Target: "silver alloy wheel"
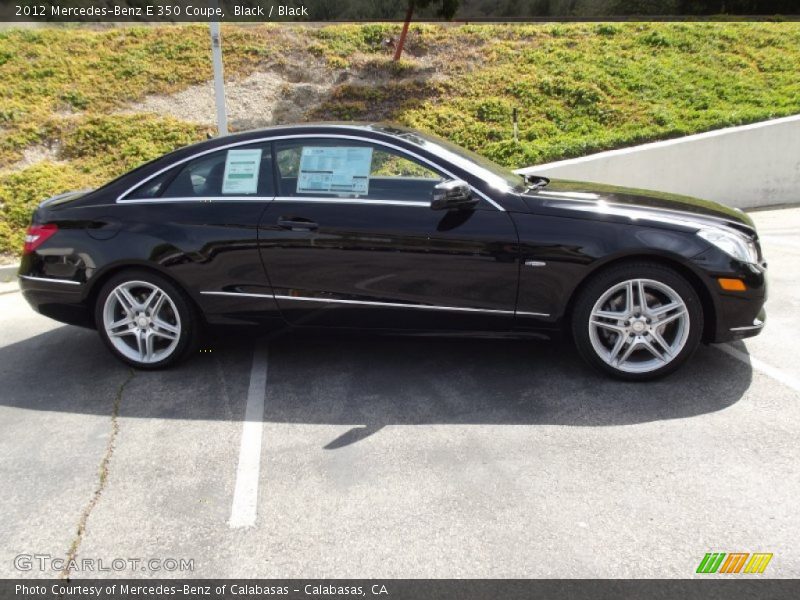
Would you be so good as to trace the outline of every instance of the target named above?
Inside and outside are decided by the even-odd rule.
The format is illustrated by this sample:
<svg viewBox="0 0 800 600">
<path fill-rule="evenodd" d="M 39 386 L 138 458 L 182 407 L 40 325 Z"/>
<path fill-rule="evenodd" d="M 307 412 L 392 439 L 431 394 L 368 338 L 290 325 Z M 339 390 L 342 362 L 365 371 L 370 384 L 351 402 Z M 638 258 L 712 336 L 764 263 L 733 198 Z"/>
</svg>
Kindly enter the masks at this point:
<svg viewBox="0 0 800 600">
<path fill-rule="evenodd" d="M 111 342 L 118 351 L 130 360 L 145 364 L 151 364 L 164 360 L 174 352 L 179 342 L 181 331 L 181 323 L 179 313 L 172 299 L 159 287 L 151 283 L 143 281 L 129 281 L 119 285 L 107 296 L 103 310 L 103 322 L 106 334 Z"/>
<path fill-rule="evenodd" d="M 681 352 L 689 336 L 690 324 L 688 309 L 679 294 L 666 284 L 652 279 L 632 279 L 615 284 L 602 295 L 593 306 L 588 324 L 591 344 L 599 357 L 613 368 L 630 373 L 647 373 L 658 369 L 669 363 Z"/>
</svg>

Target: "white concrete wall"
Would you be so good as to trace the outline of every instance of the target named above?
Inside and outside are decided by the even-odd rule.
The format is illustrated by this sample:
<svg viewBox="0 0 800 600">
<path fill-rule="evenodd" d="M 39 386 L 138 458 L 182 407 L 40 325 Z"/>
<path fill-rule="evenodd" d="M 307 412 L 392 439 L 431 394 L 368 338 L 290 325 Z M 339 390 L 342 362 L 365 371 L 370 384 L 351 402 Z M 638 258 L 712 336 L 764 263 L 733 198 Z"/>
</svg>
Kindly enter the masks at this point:
<svg viewBox="0 0 800 600">
<path fill-rule="evenodd" d="M 800 203 L 800 115 L 748 125 L 728 128 L 666 141 L 658 142 L 520 169 L 520 173 L 532 173 L 556 178 L 582 180 L 683 194 L 720 202 L 734 207 L 751 208 L 771 205 Z"/>
</svg>

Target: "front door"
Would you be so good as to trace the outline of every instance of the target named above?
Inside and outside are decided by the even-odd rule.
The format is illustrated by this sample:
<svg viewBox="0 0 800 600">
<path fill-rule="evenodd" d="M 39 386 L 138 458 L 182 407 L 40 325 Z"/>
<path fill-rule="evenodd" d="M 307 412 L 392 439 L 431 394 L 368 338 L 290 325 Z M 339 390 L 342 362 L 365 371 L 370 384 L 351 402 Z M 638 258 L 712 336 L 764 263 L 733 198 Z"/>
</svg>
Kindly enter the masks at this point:
<svg viewBox="0 0 800 600">
<path fill-rule="evenodd" d="M 494 330 L 512 326 L 518 283 L 517 234 L 508 214 L 483 201 L 474 210 L 458 211 L 431 210 L 430 201 L 433 186 L 445 178 L 438 170 L 398 150 L 380 144 L 332 138 L 304 139 L 280 141 L 274 148 L 278 195 L 263 214 L 259 227 L 259 247 L 280 311 L 292 325 L 311 326 L 438 330 Z"/>
</svg>

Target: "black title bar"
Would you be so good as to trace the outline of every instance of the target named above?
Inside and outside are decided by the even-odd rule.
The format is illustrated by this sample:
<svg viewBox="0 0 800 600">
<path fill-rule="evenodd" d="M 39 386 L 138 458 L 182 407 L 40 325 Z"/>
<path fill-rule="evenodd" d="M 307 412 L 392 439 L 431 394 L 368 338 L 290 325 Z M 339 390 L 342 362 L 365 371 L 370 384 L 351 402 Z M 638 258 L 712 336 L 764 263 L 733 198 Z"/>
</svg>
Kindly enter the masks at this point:
<svg viewBox="0 0 800 600">
<path fill-rule="evenodd" d="M 800 597 L 800 580 L 758 579 L 731 576 L 727 578 L 680 580 L 402 580 L 254 580 L 208 579 L 180 580 L 176 579 L 102 580 L 98 579 L 54 580 L 0 580 L 0 598 L 26 600 L 86 599 L 113 600 L 191 599 L 260 600 L 279 598 L 290 600 L 350 600 L 357 598 L 396 600 L 528 600 L 532 599 L 609 600 L 639 599 L 712 600 L 780 600 Z"/>
</svg>

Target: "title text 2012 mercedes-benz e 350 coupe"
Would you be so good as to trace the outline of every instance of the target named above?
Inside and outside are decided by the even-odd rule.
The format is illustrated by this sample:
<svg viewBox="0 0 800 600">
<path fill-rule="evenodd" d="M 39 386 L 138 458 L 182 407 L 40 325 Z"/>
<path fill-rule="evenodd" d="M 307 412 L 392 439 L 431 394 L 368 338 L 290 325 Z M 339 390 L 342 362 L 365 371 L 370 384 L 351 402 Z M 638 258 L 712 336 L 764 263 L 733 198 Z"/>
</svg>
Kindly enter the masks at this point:
<svg viewBox="0 0 800 600">
<path fill-rule="evenodd" d="M 20 272 L 23 295 L 36 310 L 59 321 L 96 327 L 110 350 L 126 363 L 143 368 L 165 367 L 187 354 L 203 324 L 311 328 L 354 328 L 387 332 L 533 336 L 571 334 L 582 357 L 600 370 L 623 379 L 644 380 L 672 372 L 691 355 L 700 341 L 721 342 L 757 334 L 764 324 L 765 268 L 752 221 L 742 212 L 711 202 L 626 189 L 521 176 L 436 137 L 388 125 L 309 124 L 266 129 L 217 138 L 165 155 L 94 191 L 63 194 L 43 202 L 35 212 L 26 240 Z"/>
</svg>

